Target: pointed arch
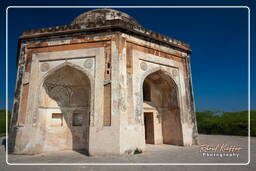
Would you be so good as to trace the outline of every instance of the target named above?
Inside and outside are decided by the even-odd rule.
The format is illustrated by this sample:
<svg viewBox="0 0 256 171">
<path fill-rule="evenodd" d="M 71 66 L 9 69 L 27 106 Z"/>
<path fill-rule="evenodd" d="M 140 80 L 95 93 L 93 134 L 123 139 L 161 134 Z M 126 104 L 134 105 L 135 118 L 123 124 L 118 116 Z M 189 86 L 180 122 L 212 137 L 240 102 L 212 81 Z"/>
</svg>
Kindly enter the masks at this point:
<svg viewBox="0 0 256 171">
<path fill-rule="evenodd" d="M 160 69 L 161 68 L 156 68 L 144 73 L 142 78 L 140 87 L 141 89 L 141 102 L 142 106 L 141 112 L 143 116 L 143 121 L 145 128 L 145 137 L 149 137 L 152 138 L 144 141 L 155 144 L 161 143 L 179 145 L 183 145 L 182 131 L 181 120 L 181 114 L 179 98 L 179 92 L 178 87 L 175 81 L 169 73 Z M 146 94 L 151 96 L 146 98 L 151 100 L 149 101 L 145 101 L 144 89 L 142 89 L 146 87 L 150 87 L 150 93 Z M 154 135 L 146 135 L 151 133 L 149 132 L 154 132 Z M 147 86 L 144 85 L 147 84 Z"/>
<path fill-rule="evenodd" d="M 45 143 L 47 143 L 47 146 L 60 150 L 64 149 L 81 150 L 85 150 L 87 153 L 89 149 L 89 135 L 90 121 L 92 112 L 93 102 L 93 82 L 92 77 L 90 73 L 79 66 L 68 62 L 65 62 L 55 67 L 43 75 L 40 83 L 38 96 L 40 96 L 38 102 L 38 108 L 40 108 L 40 112 L 42 115 L 46 115 L 45 132 Z"/>
</svg>

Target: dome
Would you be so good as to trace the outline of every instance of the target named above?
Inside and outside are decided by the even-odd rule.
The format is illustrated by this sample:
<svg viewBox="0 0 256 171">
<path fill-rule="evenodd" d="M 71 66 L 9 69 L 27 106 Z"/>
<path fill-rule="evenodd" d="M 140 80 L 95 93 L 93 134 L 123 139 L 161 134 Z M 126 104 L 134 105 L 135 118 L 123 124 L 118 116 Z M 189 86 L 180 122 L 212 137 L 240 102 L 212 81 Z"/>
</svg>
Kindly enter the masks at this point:
<svg viewBox="0 0 256 171">
<path fill-rule="evenodd" d="M 93 10 L 83 13 L 74 19 L 71 24 L 73 25 L 76 24 L 84 24 L 91 23 L 104 22 L 112 20 L 121 20 L 128 23 L 132 25 L 140 26 L 140 25 L 134 18 L 123 12 L 117 10 L 111 9 L 95 9 L 97 10 Z"/>
</svg>

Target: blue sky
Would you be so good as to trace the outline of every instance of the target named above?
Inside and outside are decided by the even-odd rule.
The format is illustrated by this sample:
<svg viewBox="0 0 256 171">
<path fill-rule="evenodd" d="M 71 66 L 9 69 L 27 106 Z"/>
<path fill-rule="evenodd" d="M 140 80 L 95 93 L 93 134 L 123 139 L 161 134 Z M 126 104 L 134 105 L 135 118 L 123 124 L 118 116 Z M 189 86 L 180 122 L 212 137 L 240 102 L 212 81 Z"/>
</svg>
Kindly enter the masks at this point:
<svg viewBox="0 0 256 171">
<path fill-rule="evenodd" d="M 155 8 L 149 9 L 141 8 L 137 9 L 131 8 L 118 8 L 118 10 L 125 12 L 133 17 L 146 28 L 185 42 L 191 45 L 192 50 L 191 59 L 194 92 L 196 105 L 197 110 L 216 110 L 233 111 L 246 110 L 248 105 L 247 98 L 248 94 L 248 10 L 245 8 L 227 8 L 223 9 L 217 8 L 209 8 L 205 9 L 199 8 L 188 9 L 183 8 L 179 9 L 175 8 L 163 9 Z M 8 104 L 10 109 L 12 106 L 13 96 L 15 87 L 16 71 L 17 71 L 16 64 L 17 41 L 22 32 L 29 29 L 57 26 L 70 24 L 75 17 L 91 9 L 50 9 L 46 9 L 9 9 L 9 15 L 8 19 L 9 23 L 8 47 L 8 77 L 9 75 L 8 90 L 9 97 Z M 0 102 L 0 109 L 5 108 L 5 98 L 4 100 L 5 90 L 1 88 L 0 93 L 1 97 Z M 5 61 L 1 60 L 1 77 L 5 69 Z M 3 50 L 5 43 L 3 38 L 1 38 L 1 51 Z M 256 109 L 256 104 L 252 101 L 251 108 Z M 4 83 L 4 77 L 2 77 L 1 84 Z M 3 31 L 3 27 L 1 27 L 1 32 Z M 251 96 L 254 100 L 254 95 Z"/>
</svg>

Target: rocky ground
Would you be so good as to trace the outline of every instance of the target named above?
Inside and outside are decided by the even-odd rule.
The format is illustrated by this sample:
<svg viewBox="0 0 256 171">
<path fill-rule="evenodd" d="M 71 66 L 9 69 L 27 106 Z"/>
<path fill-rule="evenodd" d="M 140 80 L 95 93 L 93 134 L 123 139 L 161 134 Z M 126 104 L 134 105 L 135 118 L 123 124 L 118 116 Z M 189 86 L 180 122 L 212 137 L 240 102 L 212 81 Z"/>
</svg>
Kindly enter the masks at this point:
<svg viewBox="0 0 256 171">
<path fill-rule="evenodd" d="M 200 144 L 206 144 L 211 145 L 224 144 L 230 146 L 234 145 L 243 149 L 231 152 L 224 152 L 219 150 L 220 148 L 215 152 L 215 156 L 206 156 L 211 154 L 200 152 L 200 148 L 201 146 L 183 147 L 168 145 L 147 145 L 147 151 L 141 154 L 117 157 L 118 156 L 98 157 L 90 157 L 86 156 L 82 153 L 71 151 L 54 152 L 37 155 L 18 155 L 8 154 L 8 161 L 10 164 L 6 164 L 6 159 L 4 147 L 2 144 L 0 151 L 1 166 L 0 170 L 22 170 L 26 171 L 33 170 L 63 170 L 61 171 L 70 170 L 136 170 L 195 170 L 201 169 L 204 170 L 221 170 L 225 171 L 230 170 L 234 171 L 239 170 L 256 170 L 256 152 L 255 148 L 256 142 L 256 137 L 251 138 L 251 161 L 249 165 L 245 165 L 248 161 L 248 137 L 232 136 L 210 135 L 200 135 Z M 66 163 L 75 164 L 72 166 L 63 166 L 59 165 L 43 166 L 41 165 L 33 166 L 25 165 L 29 163 L 42 163 L 47 164 L 62 163 L 62 164 Z M 202 164 L 211 163 L 216 166 L 206 166 L 202 165 L 198 166 L 184 165 L 187 164 L 198 164 L 200 163 L 204 163 Z M 221 165 L 221 163 L 244 164 L 243 166 L 239 165 L 227 166 Z M 95 164 L 105 164 L 103 163 L 116 164 L 113 166 L 98 166 Z M 171 166 L 165 166 L 162 164 L 176 164 Z M 92 164 L 88 166 L 80 164 L 87 164 Z M 22 165 L 14 165 L 16 164 L 24 164 Z M 155 166 L 149 165 L 151 164 L 155 164 Z M 4 140 L 1 137 L 1 142 Z M 129 166 L 122 166 L 125 164 Z M 140 164 L 139 166 L 133 164 Z"/>
</svg>

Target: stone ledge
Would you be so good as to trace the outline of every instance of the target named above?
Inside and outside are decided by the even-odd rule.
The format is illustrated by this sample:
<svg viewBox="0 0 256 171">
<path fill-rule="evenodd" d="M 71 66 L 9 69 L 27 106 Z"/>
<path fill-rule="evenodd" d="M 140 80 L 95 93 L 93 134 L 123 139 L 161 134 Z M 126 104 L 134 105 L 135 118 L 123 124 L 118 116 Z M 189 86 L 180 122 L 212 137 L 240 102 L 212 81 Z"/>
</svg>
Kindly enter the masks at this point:
<svg viewBox="0 0 256 171">
<path fill-rule="evenodd" d="M 131 24 L 122 20 L 117 19 L 115 20 L 106 21 L 102 22 L 100 21 L 96 23 L 94 22 L 83 24 L 77 24 L 60 26 L 45 28 L 38 29 L 34 29 L 23 32 L 22 37 L 21 35 L 20 40 L 33 39 L 46 37 L 53 36 L 57 36 L 70 34 L 81 33 L 87 33 L 87 34 L 91 33 L 108 32 L 119 31 L 123 32 L 127 32 L 130 34 L 139 36 L 150 41 L 156 41 L 159 43 L 165 44 L 186 52 L 190 54 L 192 52 L 189 45 L 185 43 L 156 32 L 150 31 L 152 30 L 144 29 L 143 27 Z"/>
</svg>

